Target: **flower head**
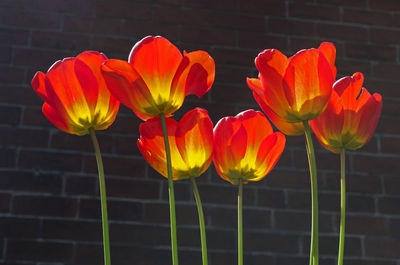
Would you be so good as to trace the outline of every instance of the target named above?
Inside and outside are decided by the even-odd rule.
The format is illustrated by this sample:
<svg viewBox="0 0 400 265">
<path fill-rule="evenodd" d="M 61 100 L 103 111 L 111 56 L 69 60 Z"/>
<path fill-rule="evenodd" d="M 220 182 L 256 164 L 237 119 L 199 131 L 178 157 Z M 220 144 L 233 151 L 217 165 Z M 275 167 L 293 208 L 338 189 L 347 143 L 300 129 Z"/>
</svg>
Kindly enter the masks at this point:
<svg viewBox="0 0 400 265">
<path fill-rule="evenodd" d="M 95 130 L 103 130 L 109 127 L 114 121 L 119 108 L 119 102 L 110 93 L 100 72 L 100 66 L 107 58 L 104 54 L 93 51 L 86 51 L 73 58 L 66 58 L 61 61 L 55 62 L 45 74 L 42 72 L 37 72 L 32 80 L 31 84 L 36 93 L 45 101 L 43 105 L 42 110 L 47 119 L 51 122 L 58 128 L 68 133 L 79 135 L 88 134 L 89 127 Z"/>
<path fill-rule="evenodd" d="M 267 49 L 260 53 L 255 60 L 256 67 L 259 71 L 259 81 L 256 79 L 248 79 L 248 84 L 256 98 L 258 102 L 262 102 L 264 106 L 263 109 L 269 109 L 271 114 L 266 113 L 278 128 L 284 128 L 283 131 L 290 135 L 300 134 L 301 125 L 286 125 L 283 123 L 295 123 L 314 119 L 320 115 L 326 107 L 328 101 L 331 94 L 333 81 L 336 75 L 336 69 L 334 65 L 336 52 L 333 44 L 325 42 L 317 49 L 301 50 L 293 56 L 288 58 L 276 49 Z"/>
<path fill-rule="evenodd" d="M 141 119 L 146 120 L 163 114 L 170 117 L 183 103 L 185 96 L 192 94 L 202 97 L 211 87 L 214 80 L 215 70 L 215 65 L 213 59 L 204 51 L 196 51 L 188 53 L 184 52 L 183 56 L 177 48 L 165 38 L 158 36 L 148 36 L 137 43 L 133 48 L 129 56 L 128 62 L 120 60 L 113 59 L 106 61 L 102 67 L 102 72 L 112 94 L 125 105 L 131 109 Z"/>
<path fill-rule="evenodd" d="M 166 123 L 171 155 L 173 176 L 174 180 L 200 176 L 209 166 L 212 160 L 213 144 L 213 125 L 207 111 L 201 108 L 197 108 L 185 114 L 179 122 L 171 118 L 166 118 Z M 139 126 L 140 138 L 137 142 L 140 151 L 150 165 L 163 176 L 168 179 L 164 140 L 162 130 L 160 117 L 147 120 Z"/>
<path fill-rule="evenodd" d="M 220 120 L 214 129 L 214 156 L 213 160 L 217 171 L 220 176 L 233 184 L 237 184 L 240 178 L 246 183 L 248 181 L 256 181 L 260 180 L 271 171 L 279 159 L 283 151 L 285 144 L 285 136 L 279 132 L 274 133 L 270 124 L 265 116 L 260 112 L 252 110 L 247 110 L 234 117 L 229 116 Z"/>
<path fill-rule="evenodd" d="M 362 73 L 356 73 L 352 76 L 344 77 L 336 82 L 333 87 L 333 92 L 327 108 L 318 118 L 309 122 L 319 142 L 327 149 L 335 153 L 339 153 L 343 147 L 348 150 L 355 150 L 360 148 L 368 142 L 373 135 L 379 119 L 382 107 L 382 99 L 381 95 L 376 93 L 372 95 L 362 86 L 364 78 Z"/>
</svg>

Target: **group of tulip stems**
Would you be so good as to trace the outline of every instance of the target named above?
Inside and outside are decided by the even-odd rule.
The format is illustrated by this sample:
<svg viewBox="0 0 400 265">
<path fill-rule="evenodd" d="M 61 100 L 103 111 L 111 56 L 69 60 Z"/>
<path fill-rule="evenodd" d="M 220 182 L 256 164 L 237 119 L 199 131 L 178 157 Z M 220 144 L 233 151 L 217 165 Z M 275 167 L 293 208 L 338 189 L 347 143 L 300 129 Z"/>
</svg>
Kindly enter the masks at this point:
<svg viewBox="0 0 400 265">
<path fill-rule="evenodd" d="M 307 154 L 309 165 L 311 184 L 312 214 L 310 254 L 310 265 L 318 265 L 319 261 L 318 238 L 318 192 L 316 162 L 313 143 L 311 133 L 311 129 L 307 121 L 304 121 Z M 174 265 L 178 265 L 178 251 L 176 225 L 175 201 L 170 148 L 164 114 L 160 114 L 160 118 L 164 140 L 167 165 L 170 215 L 171 239 L 172 260 Z M 102 220 L 104 255 L 105 265 L 111 265 L 107 210 L 105 181 L 103 165 L 99 145 L 94 130 L 90 128 L 89 133 L 94 147 L 98 168 L 101 203 Z M 345 149 L 343 148 L 340 154 L 341 168 L 341 207 L 340 230 L 339 242 L 338 265 L 342 265 L 343 261 L 345 226 L 345 164 Z M 201 201 L 197 186 L 193 176 L 189 179 L 192 185 L 195 199 L 198 211 L 201 239 L 201 244 L 203 265 L 208 265 L 206 237 L 204 217 Z M 242 211 L 243 189 L 243 180 L 239 179 L 238 186 L 238 218 L 237 222 L 238 226 L 238 265 L 243 265 L 243 222 Z"/>
</svg>

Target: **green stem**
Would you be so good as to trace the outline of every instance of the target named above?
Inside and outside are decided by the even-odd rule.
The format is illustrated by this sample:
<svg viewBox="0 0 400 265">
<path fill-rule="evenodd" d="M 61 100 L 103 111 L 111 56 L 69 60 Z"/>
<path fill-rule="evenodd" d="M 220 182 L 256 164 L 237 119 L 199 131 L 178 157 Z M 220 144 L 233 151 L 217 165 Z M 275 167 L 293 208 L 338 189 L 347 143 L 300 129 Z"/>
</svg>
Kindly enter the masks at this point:
<svg viewBox="0 0 400 265">
<path fill-rule="evenodd" d="M 169 200 L 170 212 L 171 239 L 172 261 L 173 265 L 178 265 L 178 252 L 177 241 L 176 222 L 175 199 L 174 193 L 173 178 L 171 160 L 170 147 L 168 138 L 168 134 L 166 125 L 165 116 L 164 114 L 160 114 L 160 119 L 162 127 L 162 132 L 163 132 L 167 163 L 168 181 Z"/>
<path fill-rule="evenodd" d="M 198 211 L 199 223 L 200 227 L 201 241 L 202 255 L 203 265 L 208 265 L 207 252 L 206 234 L 205 227 L 204 215 L 201 201 L 197 185 L 195 181 L 194 177 L 190 177 L 190 181 L 192 185 L 193 189 L 194 196 L 196 201 Z"/>
<path fill-rule="evenodd" d="M 339 248 L 338 259 L 338 265 L 343 265 L 344 250 L 345 230 L 345 224 L 346 204 L 346 195 L 345 174 L 345 150 L 344 147 L 341 151 L 340 155 L 341 163 L 341 207 L 340 228 Z"/>
<path fill-rule="evenodd" d="M 104 257 L 104 265 L 111 265 L 110 252 L 109 234 L 108 227 L 108 221 L 107 206 L 106 193 L 105 180 L 103 164 L 99 145 L 94 129 L 90 127 L 89 132 L 94 148 L 97 162 L 99 179 L 100 194 L 101 202 L 102 225 L 103 235 Z"/>
<path fill-rule="evenodd" d="M 238 197 L 238 265 L 243 265 L 243 216 L 242 212 L 243 188 L 243 181 L 240 177 L 238 185 L 239 186 Z"/>
<path fill-rule="evenodd" d="M 305 132 L 307 152 L 309 164 L 311 184 L 312 213 L 311 235 L 310 256 L 310 264 L 314 265 L 318 265 L 319 261 L 318 232 L 318 192 L 317 177 L 317 173 L 315 155 L 311 133 L 311 129 L 307 121 L 303 121 Z"/>
</svg>

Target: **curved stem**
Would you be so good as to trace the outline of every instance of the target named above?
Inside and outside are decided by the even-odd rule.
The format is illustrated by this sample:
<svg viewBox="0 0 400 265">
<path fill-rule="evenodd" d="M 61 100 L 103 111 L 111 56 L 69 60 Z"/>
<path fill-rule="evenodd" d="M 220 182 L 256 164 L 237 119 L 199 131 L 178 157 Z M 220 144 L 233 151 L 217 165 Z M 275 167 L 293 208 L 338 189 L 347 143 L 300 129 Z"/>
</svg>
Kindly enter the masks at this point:
<svg viewBox="0 0 400 265">
<path fill-rule="evenodd" d="M 238 188 L 239 188 L 238 193 L 238 265 L 243 265 L 243 220 L 242 210 L 243 190 L 243 181 L 240 177 L 239 179 Z"/>
<path fill-rule="evenodd" d="M 194 177 L 190 177 L 190 181 L 192 185 L 193 189 L 193 191 L 197 206 L 199 221 L 201 238 L 201 242 L 202 254 L 203 265 L 208 265 L 207 252 L 206 234 L 205 227 L 204 215 L 200 198 L 199 192 Z"/>
<path fill-rule="evenodd" d="M 90 127 L 89 132 L 94 148 L 98 169 L 99 183 L 101 203 L 102 225 L 103 235 L 104 257 L 104 265 L 111 265 L 110 252 L 109 234 L 108 227 L 108 220 L 107 207 L 106 194 L 105 179 L 102 159 L 100 149 L 95 132 L 92 127 L 91 129 Z"/>
<path fill-rule="evenodd" d="M 170 148 L 169 144 L 168 135 L 165 118 L 165 114 L 160 114 L 160 118 L 164 139 L 165 148 L 167 165 L 168 179 L 169 202 L 170 210 L 170 219 L 171 235 L 171 239 L 172 261 L 173 265 L 178 265 L 178 256 L 177 243 L 176 222 L 175 199 L 174 193 L 173 178 L 171 160 Z"/>
<path fill-rule="evenodd" d="M 318 192 L 317 177 L 317 173 L 315 155 L 311 133 L 311 129 L 307 121 L 303 121 L 304 126 L 305 130 L 306 144 L 310 172 L 311 186 L 312 212 L 311 236 L 310 255 L 310 264 L 314 265 L 318 265 L 319 261 L 318 232 Z"/>
<path fill-rule="evenodd" d="M 346 195 L 345 174 L 345 150 L 344 147 L 341 151 L 340 155 L 341 165 L 341 207 L 340 228 L 339 246 L 338 261 L 338 265 L 343 265 L 344 250 L 345 230 L 345 225 L 346 203 Z"/>
</svg>

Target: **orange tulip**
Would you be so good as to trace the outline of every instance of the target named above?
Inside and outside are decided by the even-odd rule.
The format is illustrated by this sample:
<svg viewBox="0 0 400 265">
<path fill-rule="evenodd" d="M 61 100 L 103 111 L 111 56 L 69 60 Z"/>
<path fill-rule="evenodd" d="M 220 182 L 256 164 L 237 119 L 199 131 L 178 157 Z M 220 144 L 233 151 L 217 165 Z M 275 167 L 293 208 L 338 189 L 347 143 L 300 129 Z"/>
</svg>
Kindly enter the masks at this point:
<svg viewBox="0 0 400 265">
<path fill-rule="evenodd" d="M 364 78 L 362 73 L 356 73 L 352 76 L 344 77 L 336 82 L 333 87 L 333 92 L 327 108 L 318 118 L 309 122 L 319 142 L 327 149 L 335 153 L 340 153 L 341 149 L 351 150 L 355 150 L 360 148 L 368 142 L 374 133 L 379 119 L 382 107 L 382 99 L 381 95 L 376 93 L 372 95 L 362 86 Z"/>
<path fill-rule="evenodd" d="M 336 69 L 334 65 L 336 52 L 333 44 L 325 42 L 317 49 L 301 50 L 293 56 L 288 58 L 276 49 L 267 49 L 260 53 L 255 60 L 256 66 L 260 73 L 258 79 L 247 79 L 247 83 L 252 90 L 258 102 L 262 102 L 262 108 L 275 125 L 285 133 L 289 135 L 297 135 L 303 133 L 303 128 L 301 124 L 290 124 L 314 119 L 320 115 L 326 107 L 331 94 L 333 84 L 336 74 Z"/>
<path fill-rule="evenodd" d="M 102 72 L 112 94 L 125 105 L 131 109 L 141 119 L 146 120 L 163 114 L 168 117 L 181 107 L 186 96 L 190 94 L 195 94 L 200 98 L 210 89 L 214 80 L 215 72 L 215 65 L 213 60 L 205 51 L 197 51 L 188 53 L 184 52 L 183 56 L 177 48 L 165 38 L 159 36 L 155 37 L 149 35 L 137 43 L 133 48 L 130 54 L 128 62 L 120 60 L 113 59 L 106 61 L 102 67 Z"/>
<path fill-rule="evenodd" d="M 234 184 L 238 184 L 240 178 L 246 183 L 248 181 L 256 181 L 260 180 L 271 171 L 282 154 L 285 144 L 286 139 L 282 133 L 278 132 L 273 133 L 272 127 L 265 116 L 260 112 L 252 110 L 248 110 L 238 114 L 236 117 L 226 117 L 220 120 L 214 129 L 214 156 L 213 160 L 218 174 L 224 179 Z"/>
<path fill-rule="evenodd" d="M 173 178 L 175 180 L 200 176 L 209 166 L 212 160 L 213 142 L 213 125 L 207 111 L 201 108 L 197 108 L 185 114 L 179 123 L 171 118 L 166 118 L 166 122 L 170 147 L 172 164 Z M 148 120 L 140 125 L 139 130 L 141 135 L 137 142 L 140 151 L 150 165 L 163 176 L 168 178 L 164 141 L 160 119 L 157 117 Z"/>
<path fill-rule="evenodd" d="M 43 72 L 37 72 L 32 80 L 31 85 L 38 95 L 45 101 L 42 110 L 47 119 L 51 122 L 58 128 L 68 133 L 79 135 L 83 135 L 88 134 L 88 130 L 92 128 L 95 130 L 103 130 L 109 127 L 114 121 L 119 108 L 119 101 L 112 97 L 100 72 L 100 66 L 107 58 L 104 54 L 93 51 L 87 51 L 80 54 L 75 58 L 66 58 L 53 64 L 45 75 Z"/>
</svg>

